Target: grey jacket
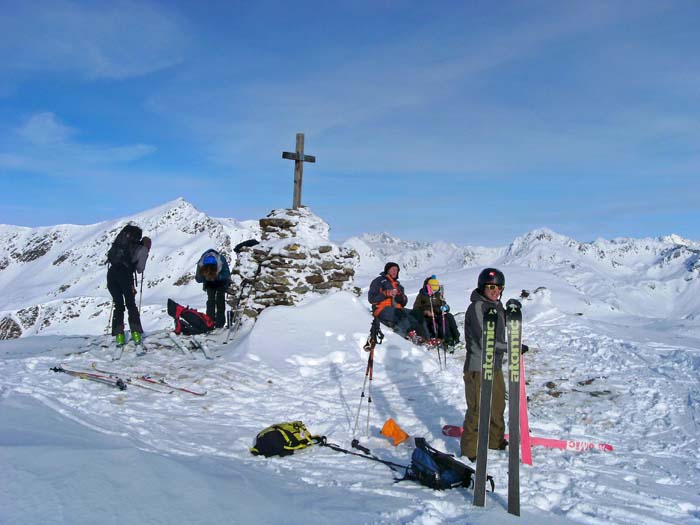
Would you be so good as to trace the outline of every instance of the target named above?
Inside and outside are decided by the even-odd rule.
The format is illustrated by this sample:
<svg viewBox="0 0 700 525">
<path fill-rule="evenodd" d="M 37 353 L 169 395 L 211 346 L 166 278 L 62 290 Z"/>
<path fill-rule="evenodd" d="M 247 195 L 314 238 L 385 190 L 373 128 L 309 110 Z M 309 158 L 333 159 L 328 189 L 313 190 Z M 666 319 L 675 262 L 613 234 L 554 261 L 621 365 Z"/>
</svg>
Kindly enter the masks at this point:
<svg viewBox="0 0 700 525">
<path fill-rule="evenodd" d="M 502 369 L 503 356 L 507 349 L 505 333 L 505 310 L 500 300 L 492 303 L 482 295 L 477 288 L 472 293 L 470 298 L 471 302 L 466 312 L 464 329 L 467 354 L 464 367 L 464 372 L 472 371 L 481 372 L 481 368 L 483 336 L 483 315 L 488 307 L 496 307 L 498 312 L 498 320 L 496 329 L 495 358 L 494 367 L 498 370 Z"/>
</svg>

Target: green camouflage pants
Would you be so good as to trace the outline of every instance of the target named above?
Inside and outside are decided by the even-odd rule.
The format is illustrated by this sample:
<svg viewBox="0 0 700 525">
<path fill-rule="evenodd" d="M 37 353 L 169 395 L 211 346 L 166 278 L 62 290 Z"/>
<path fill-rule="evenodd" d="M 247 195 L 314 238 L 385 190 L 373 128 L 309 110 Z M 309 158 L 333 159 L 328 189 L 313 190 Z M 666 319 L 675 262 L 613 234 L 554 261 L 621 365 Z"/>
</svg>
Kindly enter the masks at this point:
<svg viewBox="0 0 700 525">
<path fill-rule="evenodd" d="M 479 412 L 479 403 L 481 380 L 481 372 L 470 372 L 464 373 L 465 391 L 467 409 L 463 425 L 463 431 L 460 442 L 461 454 L 469 458 L 474 458 L 477 454 L 477 447 Z M 489 430 L 489 448 L 494 449 L 502 448 L 505 429 L 504 415 L 505 407 L 505 384 L 502 370 L 496 370 L 494 374 L 491 407 L 491 416 Z"/>
</svg>

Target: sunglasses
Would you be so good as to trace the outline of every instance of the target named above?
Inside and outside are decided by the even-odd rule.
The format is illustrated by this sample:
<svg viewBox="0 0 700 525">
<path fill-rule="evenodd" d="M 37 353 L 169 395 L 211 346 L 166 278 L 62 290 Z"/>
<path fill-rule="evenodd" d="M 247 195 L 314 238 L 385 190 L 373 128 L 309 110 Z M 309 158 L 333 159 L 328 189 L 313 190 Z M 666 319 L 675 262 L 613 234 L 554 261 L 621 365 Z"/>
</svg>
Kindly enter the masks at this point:
<svg viewBox="0 0 700 525">
<path fill-rule="evenodd" d="M 502 290 L 504 289 L 504 286 L 495 284 L 486 284 L 485 287 L 485 289 L 492 290 L 497 290 L 495 289 Z"/>
</svg>

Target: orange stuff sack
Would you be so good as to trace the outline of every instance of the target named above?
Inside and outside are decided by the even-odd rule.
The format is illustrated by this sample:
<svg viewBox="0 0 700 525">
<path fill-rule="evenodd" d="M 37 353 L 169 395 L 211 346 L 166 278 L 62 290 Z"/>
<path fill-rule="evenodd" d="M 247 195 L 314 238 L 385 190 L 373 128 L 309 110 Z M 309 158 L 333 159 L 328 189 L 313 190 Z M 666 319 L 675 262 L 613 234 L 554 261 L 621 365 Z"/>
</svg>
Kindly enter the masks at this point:
<svg viewBox="0 0 700 525">
<path fill-rule="evenodd" d="M 392 418 L 389 418 L 385 423 L 381 430 L 381 434 L 393 441 L 393 445 L 397 446 L 403 442 L 408 439 L 409 435 L 404 432 Z"/>
</svg>

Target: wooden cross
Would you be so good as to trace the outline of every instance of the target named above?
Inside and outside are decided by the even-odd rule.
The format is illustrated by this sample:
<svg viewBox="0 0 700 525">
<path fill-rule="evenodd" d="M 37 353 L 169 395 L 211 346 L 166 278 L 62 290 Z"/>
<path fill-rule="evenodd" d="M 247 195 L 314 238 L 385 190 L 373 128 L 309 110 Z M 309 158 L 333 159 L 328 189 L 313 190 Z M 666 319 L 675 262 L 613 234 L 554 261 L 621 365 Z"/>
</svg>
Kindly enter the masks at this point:
<svg viewBox="0 0 700 525">
<path fill-rule="evenodd" d="M 282 158 L 295 161 L 294 182 L 293 209 L 298 209 L 301 205 L 301 195 L 303 171 L 303 163 L 306 162 L 315 163 L 315 156 L 304 155 L 304 133 L 296 133 L 296 153 L 286 152 L 282 152 Z"/>
</svg>

